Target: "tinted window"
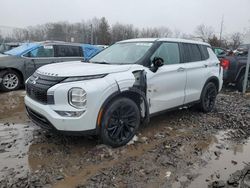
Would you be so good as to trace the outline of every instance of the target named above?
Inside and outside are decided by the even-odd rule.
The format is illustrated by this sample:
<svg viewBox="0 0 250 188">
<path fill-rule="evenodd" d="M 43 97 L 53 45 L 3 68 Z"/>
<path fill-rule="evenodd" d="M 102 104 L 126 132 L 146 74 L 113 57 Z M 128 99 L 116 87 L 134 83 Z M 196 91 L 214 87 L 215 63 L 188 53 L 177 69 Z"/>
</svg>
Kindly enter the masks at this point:
<svg viewBox="0 0 250 188">
<path fill-rule="evenodd" d="M 179 47 L 177 43 L 163 43 L 155 52 L 151 58 L 151 62 L 152 61 L 154 57 L 160 57 L 164 60 L 164 64 L 176 64 L 180 63 L 180 58 Z"/>
<path fill-rule="evenodd" d="M 74 46 L 60 45 L 56 45 L 55 47 L 56 53 L 56 57 L 80 57 L 84 56 L 82 55 L 83 51 L 82 53 L 82 48 L 78 46 Z"/>
<path fill-rule="evenodd" d="M 202 54 L 203 57 L 202 60 L 205 60 L 209 58 L 209 54 L 207 49 L 208 47 L 204 45 L 200 45 L 200 47 Z"/>
<path fill-rule="evenodd" d="M 49 45 L 47 46 L 41 46 L 29 52 L 24 56 L 28 57 L 54 57 L 54 51 L 53 46 L 49 46 Z"/>
<path fill-rule="evenodd" d="M 202 56 L 202 55 L 199 48 L 197 44 L 183 44 L 185 56 L 185 62 L 190 62 L 201 61 L 203 59 Z"/>
</svg>

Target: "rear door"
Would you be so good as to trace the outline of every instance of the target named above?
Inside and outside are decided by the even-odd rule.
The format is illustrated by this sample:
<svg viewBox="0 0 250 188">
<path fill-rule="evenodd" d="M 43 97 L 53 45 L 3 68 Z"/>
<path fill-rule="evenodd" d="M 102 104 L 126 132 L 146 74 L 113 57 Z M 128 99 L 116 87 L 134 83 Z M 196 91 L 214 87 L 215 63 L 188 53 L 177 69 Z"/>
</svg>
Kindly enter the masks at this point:
<svg viewBox="0 0 250 188">
<path fill-rule="evenodd" d="M 164 61 L 164 65 L 158 69 L 155 73 L 150 71 L 149 71 L 147 75 L 148 91 L 147 95 L 150 106 L 150 114 L 162 111 L 178 106 L 182 105 L 184 101 L 184 97 L 185 93 L 184 93 L 186 82 L 186 73 L 182 66 L 180 59 L 180 54 L 179 47 L 178 43 L 170 42 L 163 42 L 159 47 L 152 56 L 150 61 L 152 61 L 154 57 L 161 57 Z"/>
<path fill-rule="evenodd" d="M 81 46 L 62 45 L 56 45 L 54 46 L 55 50 L 55 57 L 57 57 L 61 62 L 70 61 L 76 61 L 83 60 L 83 50 Z"/>
<path fill-rule="evenodd" d="M 187 80 L 185 92 L 185 100 L 184 102 L 185 104 L 196 101 L 200 99 L 201 92 L 205 83 L 207 76 L 209 66 L 208 57 L 206 59 L 202 52 L 201 47 L 197 44 L 186 43 L 182 43 L 181 46 L 182 55 L 183 59 L 183 67 L 185 68 L 187 75 Z"/>
</svg>

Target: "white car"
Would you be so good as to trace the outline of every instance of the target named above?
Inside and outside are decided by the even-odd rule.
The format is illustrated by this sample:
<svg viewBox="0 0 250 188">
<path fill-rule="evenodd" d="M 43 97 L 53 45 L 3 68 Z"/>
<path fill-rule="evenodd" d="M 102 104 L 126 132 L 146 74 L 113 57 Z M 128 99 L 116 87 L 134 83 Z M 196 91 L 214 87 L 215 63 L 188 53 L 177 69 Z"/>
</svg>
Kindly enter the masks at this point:
<svg viewBox="0 0 250 188">
<path fill-rule="evenodd" d="M 122 41 L 115 44 L 104 50 L 92 58 L 89 63 L 77 62 L 72 62 L 47 65 L 40 68 L 26 81 L 26 90 L 25 103 L 29 117 L 38 125 L 44 128 L 70 134 L 98 134 L 104 143 L 116 147 L 123 145 L 130 141 L 135 134 L 140 124 L 149 122 L 150 117 L 164 111 L 190 105 L 197 104 L 203 112 L 208 112 L 212 110 L 215 104 L 217 93 L 222 89 L 222 69 L 217 58 L 209 44 L 201 42 L 179 39 L 159 38 L 161 39 L 135 39 Z"/>
</svg>

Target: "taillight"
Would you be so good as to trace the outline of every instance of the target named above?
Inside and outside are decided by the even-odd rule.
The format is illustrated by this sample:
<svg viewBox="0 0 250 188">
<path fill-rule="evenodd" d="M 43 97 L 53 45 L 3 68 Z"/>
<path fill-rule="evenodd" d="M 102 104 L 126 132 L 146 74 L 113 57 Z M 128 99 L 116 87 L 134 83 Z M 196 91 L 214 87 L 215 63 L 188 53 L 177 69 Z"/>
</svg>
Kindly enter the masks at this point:
<svg viewBox="0 0 250 188">
<path fill-rule="evenodd" d="M 230 63 L 230 61 L 226 59 L 222 59 L 221 61 L 220 59 L 220 64 L 223 68 L 225 70 L 229 69 Z"/>
</svg>

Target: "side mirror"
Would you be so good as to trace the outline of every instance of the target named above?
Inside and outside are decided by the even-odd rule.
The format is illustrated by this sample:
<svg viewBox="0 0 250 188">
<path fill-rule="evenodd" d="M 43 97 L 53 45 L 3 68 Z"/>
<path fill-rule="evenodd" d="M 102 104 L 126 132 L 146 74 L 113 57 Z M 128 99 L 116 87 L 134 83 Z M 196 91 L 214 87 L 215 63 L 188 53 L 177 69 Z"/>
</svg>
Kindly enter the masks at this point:
<svg viewBox="0 0 250 188">
<path fill-rule="evenodd" d="M 153 62 L 152 60 L 154 67 L 156 67 L 158 68 L 164 65 L 164 60 L 160 57 L 154 57 Z"/>
<path fill-rule="evenodd" d="M 153 72 L 155 72 L 159 69 L 158 68 L 164 65 L 164 60 L 162 58 L 158 57 L 154 57 L 153 61 L 152 59 L 153 67 L 152 67 L 149 69 Z"/>
</svg>

